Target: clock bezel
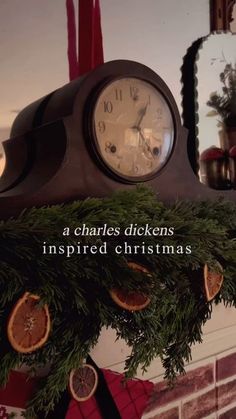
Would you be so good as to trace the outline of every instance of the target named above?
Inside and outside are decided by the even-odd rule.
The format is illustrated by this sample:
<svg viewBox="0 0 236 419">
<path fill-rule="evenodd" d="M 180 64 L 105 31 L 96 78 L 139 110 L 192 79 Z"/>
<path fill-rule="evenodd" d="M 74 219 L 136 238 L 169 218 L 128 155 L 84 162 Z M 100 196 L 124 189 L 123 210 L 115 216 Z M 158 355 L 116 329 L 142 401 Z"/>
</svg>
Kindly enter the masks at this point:
<svg viewBox="0 0 236 419">
<path fill-rule="evenodd" d="M 100 76 L 100 79 L 89 96 L 85 107 L 84 116 L 85 125 L 84 128 L 87 149 L 89 150 L 91 156 L 101 170 L 112 179 L 122 183 L 133 184 L 150 181 L 158 176 L 163 171 L 170 160 L 173 153 L 181 124 L 178 109 L 174 99 L 169 89 L 163 80 L 159 76 L 146 66 L 135 62 L 124 60 L 114 61 L 116 65 L 114 71 L 104 74 L 104 77 Z M 171 149 L 166 160 L 163 165 L 150 173 L 142 176 L 131 176 L 123 175 L 108 164 L 101 154 L 96 134 L 94 119 L 95 108 L 100 95 L 107 86 L 116 80 L 122 79 L 123 78 L 135 78 L 148 83 L 156 89 L 162 97 L 169 109 L 173 123 L 173 136 Z M 109 70 L 113 62 L 110 62 Z M 103 68 L 106 70 L 106 63 Z"/>
</svg>

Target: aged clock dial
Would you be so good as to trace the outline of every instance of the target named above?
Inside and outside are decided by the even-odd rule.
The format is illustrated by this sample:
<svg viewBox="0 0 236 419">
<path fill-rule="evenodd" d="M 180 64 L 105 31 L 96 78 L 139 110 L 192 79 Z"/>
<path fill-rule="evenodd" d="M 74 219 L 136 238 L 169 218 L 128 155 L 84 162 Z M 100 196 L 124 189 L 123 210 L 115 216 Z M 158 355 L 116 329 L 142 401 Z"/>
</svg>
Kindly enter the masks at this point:
<svg viewBox="0 0 236 419">
<path fill-rule="evenodd" d="M 105 85 L 98 96 L 93 111 L 93 131 L 95 147 L 98 155 L 109 170 L 120 177 L 134 182 L 147 180 L 159 171 L 167 161 L 172 149 L 174 140 L 174 121 L 168 104 L 166 100 L 159 90 L 147 81 L 133 77 L 118 78 Z"/>
</svg>

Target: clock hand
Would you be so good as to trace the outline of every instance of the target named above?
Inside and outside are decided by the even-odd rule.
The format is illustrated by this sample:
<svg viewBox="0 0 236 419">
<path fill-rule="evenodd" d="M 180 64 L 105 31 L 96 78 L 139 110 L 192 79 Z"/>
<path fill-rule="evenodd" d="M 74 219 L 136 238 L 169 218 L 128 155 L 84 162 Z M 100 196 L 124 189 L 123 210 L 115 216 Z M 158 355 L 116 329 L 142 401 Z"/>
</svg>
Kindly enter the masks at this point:
<svg viewBox="0 0 236 419">
<path fill-rule="evenodd" d="M 155 156 L 152 151 L 151 148 L 148 143 L 142 132 L 141 128 L 139 126 L 138 131 L 142 139 L 148 150 L 151 154 L 153 157 L 154 159 L 155 157 Z"/>
<path fill-rule="evenodd" d="M 152 134 L 152 138 L 157 141 L 160 142 L 161 142 L 161 140 L 153 135 Z"/>
<path fill-rule="evenodd" d="M 145 115 L 147 110 L 148 102 L 147 102 L 146 106 L 143 108 L 139 110 L 139 116 L 138 120 L 136 124 L 134 124 L 132 128 L 137 129 L 139 129 L 142 121 Z"/>
</svg>

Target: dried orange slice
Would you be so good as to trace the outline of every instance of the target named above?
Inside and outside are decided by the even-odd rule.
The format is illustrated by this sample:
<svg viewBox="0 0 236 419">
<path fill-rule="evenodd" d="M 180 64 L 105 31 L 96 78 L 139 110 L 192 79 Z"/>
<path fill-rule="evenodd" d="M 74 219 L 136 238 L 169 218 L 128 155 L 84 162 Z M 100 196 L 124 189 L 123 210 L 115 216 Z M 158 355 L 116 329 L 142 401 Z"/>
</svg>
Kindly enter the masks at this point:
<svg viewBox="0 0 236 419">
<path fill-rule="evenodd" d="M 95 393 L 98 383 L 98 376 L 96 370 L 90 364 L 85 364 L 80 367 L 71 371 L 69 379 L 69 387 L 72 397 L 79 402 L 88 400 Z"/>
<path fill-rule="evenodd" d="M 143 309 L 147 307 L 150 302 L 150 298 L 145 295 L 142 294 L 137 292 L 131 292 L 119 289 L 114 289 L 110 291 L 110 293 L 111 297 L 116 304 L 122 308 L 123 308 L 130 311 L 138 311 Z"/>
<path fill-rule="evenodd" d="M 26 292 L 17 302 L 12 311 L 9 318 L 7 328 L 7 333 L 9 341 L 15 350 L 21 353 L 30 353 L 43 346 L 43 344 L 47 341 L 50 330 L 50 317 L 48 307 L 47 305 L 41 306 L 38 305 L 40 297 Z"/>
<path fill-rule="evenodd" d="M 221 288 L 224 279 L 223 274 L 223 270 L 222 266 L 218 263 L 219 268 L 219 272 L 213 270 L 209 268 L 207 264 L 204 265 L 204 284 L 207 301 L 210 301 L 217 295 Z"/>
<path fill-rule="evenodd" d="M 129 262 L 127 263 L 129 267 L 129 268 L 134 269 L 132 270 L 143 272 L 149 274 L 150 277 L 150 273 L 148 269 L 142 265 L 138 264 L 135 262 Z"/>
<path fill-rule="evenodd" d="M 112 289 L 110 292 L 111 297 L 114 302 L 120 307 L 129 311 L 138 311 L 143 309 L 147 307 L 151 301 L 149 297 L 139 292 L 133 291 L 129 291 L 116 288 L 118 289 Z M 128 262 L 128 266 L 136 271 L 139 271 L 147 274 L 151 277 L 150 273 L 145 267 L 134 262 Z"/>
</svg>

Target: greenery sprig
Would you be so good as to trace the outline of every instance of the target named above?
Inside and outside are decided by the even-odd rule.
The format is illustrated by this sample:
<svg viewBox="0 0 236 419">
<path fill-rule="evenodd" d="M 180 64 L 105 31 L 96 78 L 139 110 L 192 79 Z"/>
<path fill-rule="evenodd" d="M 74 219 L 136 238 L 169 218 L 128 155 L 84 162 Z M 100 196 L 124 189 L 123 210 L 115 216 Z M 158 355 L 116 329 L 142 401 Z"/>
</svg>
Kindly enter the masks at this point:
<svg viewBox="0 0 236 419">
<path fill-rule="evenodd" d="M 119 192 L 108 198 L 87 200 L 24 211 L 18 218 L 0 222 L 0 364 L 0 386 L 6 383 L 10 370 L 24 364 L 34 369 L 51 363 L 49 374 L 40 380 L 38 388 L 28 406 L 27 417 L 33 417 L 38 410 L 45 412 L 45 417 L 59 399 L 61 392 L 68 386 L 68 373 L 85 359 L 98 340 L 102 327 L 111 327 L 116 330 L 118 338 L 123 338 L 132 350 L 126 362 L 126 377 L 134 376 L 139 366 L 145 371 L 154 357 L 160 357 L 166 372 L 166 378 L 173 381 L 177 374 L 184 372 L 184 363 L 191 359 L 191 345 L 202 340 L 202 327 L 211 316 L 213 302 L 207 302 L 204 294 L 202 268 L 205 263 L 213 266 L 220 262 L 224 269 L 224 281 L 220 292 L 214 301 L 236 306 L 236 205 L 222 200 L 215 202 L 188 202 L 180 201 L 170 206 L 163 205 L 151 190 L 141 186 L 135 190 Z M 40 350 L 28 355 L 22 355 L 12 349 L 7 339 L 6 332 L 7 321 L 13 306 L 26 290 L 41 296 L 42 301 L 48 304 L 52 321 L 52 330 L 48 341 Z M 72 233 L 69 237 L 62 234 L 66 225 L 73 229 L 84 224 L 90 227 L 104 226 L 104 222 L 111 227 L 119 227 L 121 232 L 131 223 L 141 226 L 164 227 L 174 227 L 174 233 L 172 237 L 163 236 L 125 237 L 121 234 L 102 237 L 87 236 L 75 237 Z M 148 246 L 164 245 L 183 246 L 192 245 L 192 254 L 137 254 L 127 255 L 114 253 L 114 246 L 123 243 L 124 239 L 132 246 L 142 241 Z M 151 297 L 151 302 L 146 309 L 138 312 L 130 312 L 119 307 L 111 299 L 109 291 L 118 287 L 130 290 L 139 290 Z M 42 248 L 44 241 L 55 245 L 98 244 L 102 244 L 106 240 L 108 247 L 107 254 L 82 255 L 74 254 L 70 258 L 57 254 L 43 254 Z M 143 264 L 151 273 L 151 279 L 142 273 L 131 270 L 126 263 L 131 260 Z"/>
<path fill-rule="evenodd" d="M 222 93 L 213 92 L 210 97 L 210 98 L 206 104 L 210 107 L 214 109 L 206 115 L 211 116 L 220 116 L 220 122 L 224 127 L 228 128 L 236 126 L 236 63 L 234 66 L 230 63 L 227 63 L 223 71 L 220 75 L 220 80 L 222 84 Z"/>
</svg>

